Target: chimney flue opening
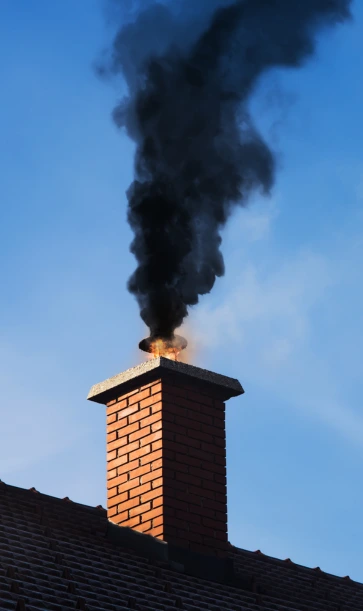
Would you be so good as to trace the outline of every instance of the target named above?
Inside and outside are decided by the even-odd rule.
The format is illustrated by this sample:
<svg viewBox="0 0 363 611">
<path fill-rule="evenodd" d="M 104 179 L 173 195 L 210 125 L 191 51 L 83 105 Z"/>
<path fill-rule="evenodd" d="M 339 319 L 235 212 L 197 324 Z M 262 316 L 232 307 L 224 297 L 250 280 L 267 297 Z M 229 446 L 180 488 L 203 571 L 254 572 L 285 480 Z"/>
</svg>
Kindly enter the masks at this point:
<svg viewBox="0 0 363 611">
<path fill-rule="evenodd" d="M 162 356 L 173 360 L 177 360 L 179 353 L 186 348 L 188 343 L 186 339 L 179 335 L 175 335 L 171 338 L 153 337 L 146 338 L 139 342 L 139 348 L 143 351 L 155 357 Z"/>
</svg>

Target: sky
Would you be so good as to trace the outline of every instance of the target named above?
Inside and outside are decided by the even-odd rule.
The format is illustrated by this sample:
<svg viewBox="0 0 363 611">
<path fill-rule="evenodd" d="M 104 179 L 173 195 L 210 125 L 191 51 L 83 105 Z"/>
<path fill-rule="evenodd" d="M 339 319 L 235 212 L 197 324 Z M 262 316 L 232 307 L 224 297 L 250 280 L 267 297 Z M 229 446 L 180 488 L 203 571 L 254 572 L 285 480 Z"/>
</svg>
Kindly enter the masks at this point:
<svg viewBox="0 0 363 611">
<path fill-rule="evenodd" d="M 222 234 L 227 273 L 192 311 L 183 331 L 190 341 L 189 363 L 239 379 L 247 392 L 227 403 L 227 455 L 229 539 L 233 544 L 343 576 L 363 581 L 361 561 L 363 494 L 361 479 L 363 464 L 363 313 L 363 120 L 363 5 L 357 1 L 353 4 L 354 21 L 320 36 L 316 57 L 298 71 L 276 70 L 262 78 L 250 104 L 254 119 L 278 157 L 278 172 L 271 198 L 254 197 L 247 209 L 238 209 Z M 129 250 L 132 235 L 126 221 L 126 190 L 133 177 L 133 144 L 112 123 L 111 112 L 124 86 L 99 81 L 93 66 L 112 36 L 114 15 L 105 15 L 103 0 L 2 0 L 0 30 L 1 111 L 0 116 L 0 269 L 2 289 L 0 304 L 0 478 L 7 483 L 87 504 L 105 506 L 105 409 L 85 399 L 91 386 L 144 360 L 136 345 L 147 334 L 126 283 L 136 264 Z"/>
</svg>

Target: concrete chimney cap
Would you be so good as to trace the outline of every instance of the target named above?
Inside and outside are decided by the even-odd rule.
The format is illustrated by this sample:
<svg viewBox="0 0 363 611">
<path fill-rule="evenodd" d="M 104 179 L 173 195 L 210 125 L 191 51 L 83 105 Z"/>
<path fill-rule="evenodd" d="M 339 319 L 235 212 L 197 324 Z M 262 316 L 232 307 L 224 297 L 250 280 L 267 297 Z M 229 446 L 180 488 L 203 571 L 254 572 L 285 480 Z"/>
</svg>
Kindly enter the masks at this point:
<svg viewBox="0 0 363 611">
<path fill-rule="evenodd" d="M 111 395 L 114 397 L 116 393 L 121 394 L 121 389 L 133 382 L 147 383 L 151 377 L 155 378 L 159 373 L 161 377 L 168 375 L 185 376 L 190 379 L 219 388 L 221 392 L 225 395 L 224 400 L 243 394 L 244 390 L 238 380 L 178 361 L 174 361 L 163 357 L 156 357 L 93 386 L 88 395 L 87 399 L 98 403 L 105 404 L 110 400 Z"/>
</svg>

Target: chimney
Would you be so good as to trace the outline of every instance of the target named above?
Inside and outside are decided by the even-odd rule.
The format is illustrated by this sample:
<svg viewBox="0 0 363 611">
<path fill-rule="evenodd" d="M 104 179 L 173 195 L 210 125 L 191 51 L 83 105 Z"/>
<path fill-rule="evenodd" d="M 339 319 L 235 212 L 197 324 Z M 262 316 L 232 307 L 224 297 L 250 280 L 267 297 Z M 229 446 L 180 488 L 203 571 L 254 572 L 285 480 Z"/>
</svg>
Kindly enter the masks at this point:
<svg viewBox="0 0 363 611">
<path fill-rule="evenodd" d="M 225 401 L 244 392 L 237 380 L 159 356 L 92 387 L 87 399 L 106 405 L 107 423 L 107 457 L 108 519 L 115 523 L 153 536 L 168 543 L 208 555 L 224 556 L 227 546 L 226 444 L 225 439 Z"/>
</svg>

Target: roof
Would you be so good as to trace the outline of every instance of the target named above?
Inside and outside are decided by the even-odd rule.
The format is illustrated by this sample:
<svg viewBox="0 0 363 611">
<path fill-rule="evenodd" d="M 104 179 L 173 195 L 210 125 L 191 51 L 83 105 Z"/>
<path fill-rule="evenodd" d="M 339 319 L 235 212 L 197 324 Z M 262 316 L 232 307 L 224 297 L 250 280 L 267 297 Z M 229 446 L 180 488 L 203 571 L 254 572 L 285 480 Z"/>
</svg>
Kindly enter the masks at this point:
<svg viewBox="0 0 363 611">
<path fill-rule="evenodd" d="M 61 611 L 80 609 L 91 611 L 126 611 L 133 608 L 142 611 L 169 611 L 176 609 L 221 611 L 361 611 L 363 607 L 363 585 L 346 578 L 333 577 L 317 569 L 308 569 L 295 564 L 288 560 L 282 561 L 265 556 L 259 552 L 250 552 L 230 546 L 229 558 L 225 561 L 219 559 L 201 560 L 196 554 L 180 555 L 177 549 L 169 549 L 168 545 L 147 535 L 139 534 L 108 522 L 106 511 L 101 507 L 94 508 L 41 494 L 34 489 L 26 490 L 0 483 L 0 610 L 25 611 Z"/>
</svg>

